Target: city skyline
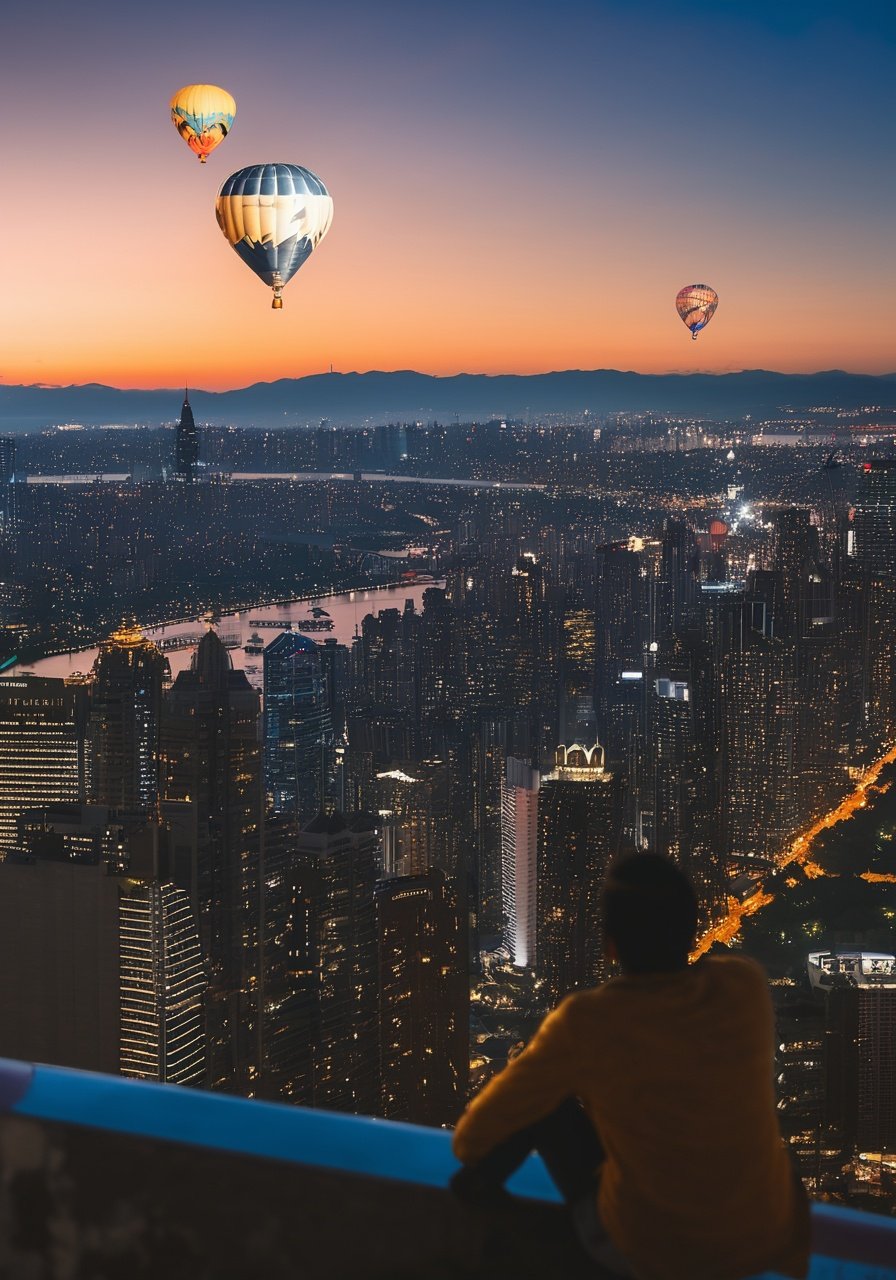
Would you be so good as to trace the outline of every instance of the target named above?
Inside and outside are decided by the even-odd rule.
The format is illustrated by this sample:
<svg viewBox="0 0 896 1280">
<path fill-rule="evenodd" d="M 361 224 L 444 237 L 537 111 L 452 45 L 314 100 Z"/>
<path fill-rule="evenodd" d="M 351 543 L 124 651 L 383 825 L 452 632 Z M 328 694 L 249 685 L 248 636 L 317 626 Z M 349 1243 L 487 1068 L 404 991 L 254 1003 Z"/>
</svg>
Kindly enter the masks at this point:
<svg viewBox="0 0 896 1280">
<path fill-rule="evenodd" d="M 896 283 L 891 145 L 894 0 L 459 0 L 452 6 L 338 0 L 312 11 L 274 0 L 256 17 L 226 0 L 197 21 L 99 0 L 77 11 L 53 1 L 7 16 L 0 108 L 6 110 L 7 231 L 0 254 L 0 1084 L 7 1106 L 0 1258 L 115 1267 L 150 1276 L 174 1260 L 196 1275 L 220 1271 L 192 1228 L 227 1183 L 252 1159 L 252 1193 L 236 1215 L 230 1270 L 257 1274 L 285 1226 L 302 1237 L 331 1236 L 331 1274 L 455 1274 L 395 1229 L 369 1196 L 382 1176 L 412 1218 L 424 1144 L 445 1143 L 423 1180 L 444 1227 L 469 1276 L 579 1275 L 579 1266 L 537 1264 L 505 1213 L 535 1165 L 565 1200 L 587 1261 L 663 1280 L 808 1273 L 809 1262 L 886 1264 L 883 1216 L 896 1214 Z M 85 1200 L 67 1161 L 93 1149 L 93 1119 L 119 1151 L 200 1144 L 215 1168 L 184 1195 L 163 1176 L 149 1197 L 133 1179 Z M 280 1181 L 297 1114 L 315 1135 L 296 1160 L 315 1170 L 308 1204 Z M 344 1270 L 338 1236 L 363 1191 L 369 1259 Z M 805 1230 L 804 1191 L 843 1214 L 844 1248 Z M 377 1118 L 363 1163 L 341 1166 L 361 1116 Z M 276 1132 L 275 1146 L 227 1145 L 229 1110 L 234 1134 Z M 257 1213 L 266 1158 L 278 1160 L 277 1187 Z"/>
<path fill-rule="evenodd" d="M 892 9 L 875 4 L 677 6 L 598 4 L 460 6 L 449 13 L 396 4 L 375 16 L 347 0 L 324 15 L 303 17 L 299 52 L 255 49 L 228 5 L 201 34 L 173 26 L 166 14 L 96 4 L 74 17 L 60 6 L 10 17 L 7 47 L 17 54 L 0 91 L 7 115 L 27 113 L 28 126 L 9 138 L 7 164 L 25 191 L 42 191 L 49 178 L 72 195 L 63 208 L 40 196 L 24 197 L 0 256 L 6 383 L 102 382 L 120 386 L 200 385 L 215 389 L 329 369 L 416 368 L 435 373 L 617 367 L 648 372 L 768 368 L 892 371 L 894 268 L 889 246 L 895 178 L 879 158 L 888 152 L 886 88 L 896 28 Z M 272 315 L 264 288 L 232 254 L 214 222 L 214 198 L 223 179 L 242 165 L 273 158 L 307 165 L 325 180 L 335 199 L 334 230 L 286 292 L 284 313 Z M 223 84 L 238 100 L 233 133 L 202 168 L 182 145 L 168 121 L 168 99 L 181 84 L 204 79 Z M 712 326 L 692 345 L 673 308 L 677 289 L 696 280 L 710 283 L 721 297 Z M 56 243 L 65 234 L 49 274 L 17 243 Z M 272 24 L 288 32 L 291 16 L 274 8 Z"/>
</svg>

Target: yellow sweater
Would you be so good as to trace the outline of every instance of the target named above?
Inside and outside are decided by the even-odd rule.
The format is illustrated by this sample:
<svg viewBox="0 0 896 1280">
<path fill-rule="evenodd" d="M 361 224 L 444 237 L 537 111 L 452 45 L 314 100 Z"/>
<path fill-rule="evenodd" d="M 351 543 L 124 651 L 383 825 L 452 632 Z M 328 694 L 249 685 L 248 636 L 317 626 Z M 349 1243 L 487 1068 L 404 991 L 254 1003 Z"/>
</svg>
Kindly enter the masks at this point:
<svg viewBox="0 0 896 1280">
<path fill-rule="evenodd" d="M 808 1208 L 779 1132 L 773 1086 L 774 1022 L 766 978 L 759 965 L 739 957 L 711 957 L 676 973 L 615 978 L 599 988 L 571 995 L 547 1018 L 525 1051 L 473 1100 L 454 1132 L 454 1152 L 463 1163 L 475 1163 L 508 1136 L 550 1113 L 566 1096 L 579 1096 L 607 1152 L 598 1195 L 599 1213 L 609 1235 L 641 1280 L 732 1280 L 770 1268 L 798 1277 L 807 1271 L 809 1248 Z"/>
</svg>

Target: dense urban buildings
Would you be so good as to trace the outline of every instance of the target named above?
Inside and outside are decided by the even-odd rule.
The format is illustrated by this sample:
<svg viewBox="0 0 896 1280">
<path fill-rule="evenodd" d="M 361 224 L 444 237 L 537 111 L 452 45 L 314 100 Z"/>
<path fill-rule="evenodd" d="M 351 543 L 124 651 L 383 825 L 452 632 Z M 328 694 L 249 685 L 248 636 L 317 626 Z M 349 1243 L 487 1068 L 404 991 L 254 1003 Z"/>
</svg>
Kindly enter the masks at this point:
<svg viewBox="0 0 896 1280">
<path fill-rule="evenodd" d="M 781 911 L 804 882 L 780 868 L 795 838 L 837 806 L 896 739 L 896 589 L 889 448 L 870 454 L 843 430 L 838 453 L 825 437 L 772 448 L 758 427 L 630 415 L 572 420 L 249 432 L 203 426 L 200 440 L 187 400 L 176 431 L 49 432 L 23 438 L 7 468 L 11 595 L 18 603 L 3 636 L 36 655 L 98 643 L 60 679 L 14 665 L 0 675 L 0 838 L 13 949 L 17 912 L 55 934 L 51 960 L 36 961 L 29 984 L 3 986 L 8 1051 L 308 1105 L 450 1125 L 473 1088 L 521 1046 L 551 1003 L 610 974 L 598 925 L 601 884 L 616 854 L 641 848 L 672 858 L 695 882 L 707 936 L 730 941 L 739 904 Z M 864 1179 L 860 1150 L 875 1150 L 885 1172 L 892 1144 L 886 1100 L 894 1034 L 887 991 L 813 992 L 805 973 L 805 946 L 887 955 L 895 940 L 854 914 L 834 931 L 821 910 L 803 925 L 778 929 L 794 954 L 774 971 L 782 1118 L 809 1185 L 845 1197 Z M 97 1004 L 56 1035 L 32 1011 L 58 1009 L 54 985 L 69 968 L 85 991 L 98 973 Z M 890 844 L 882 832 L 868 892 L 885 892 Z M 146 636 L 132 619 L 192 618 Z M 273 602 L 306 597 L 300 616 Z M 351 590 L 394 584 L 362 602 Z"/>
</svg>

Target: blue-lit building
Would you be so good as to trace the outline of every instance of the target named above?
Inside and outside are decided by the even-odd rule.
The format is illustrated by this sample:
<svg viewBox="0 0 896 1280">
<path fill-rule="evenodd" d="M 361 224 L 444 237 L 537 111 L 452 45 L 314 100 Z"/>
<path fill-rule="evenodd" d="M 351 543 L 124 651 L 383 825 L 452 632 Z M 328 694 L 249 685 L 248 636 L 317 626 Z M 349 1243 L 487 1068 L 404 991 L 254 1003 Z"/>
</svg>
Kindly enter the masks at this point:
<svg viewBox="0 0 896 1280">
<path fill-rule="evenodd" d="M 330 788 L 334 763 L 334 733 L 318 646 L 307 637 L 294 632 L 283 632 L 264 650 L 264 757 L 265 785 L 269 804 L 274 812 L 304 823 L 316 817 L 323 807 Z"/>
</svg>

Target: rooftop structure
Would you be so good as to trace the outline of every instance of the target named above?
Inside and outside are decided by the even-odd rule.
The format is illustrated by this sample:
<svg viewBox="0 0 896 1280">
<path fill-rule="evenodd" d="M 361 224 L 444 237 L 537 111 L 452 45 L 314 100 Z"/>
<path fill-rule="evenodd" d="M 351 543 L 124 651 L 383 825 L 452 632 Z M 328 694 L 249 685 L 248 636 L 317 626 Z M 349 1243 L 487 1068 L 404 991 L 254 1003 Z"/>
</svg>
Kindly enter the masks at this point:
<svg viewBox="0 0 896 1280">
<path fill-rule="evenodd" d="M 896 956 L 886 953 L 856 950 L 852 951 L 810 953 L 807 960 L 808 976 L 813 989 L 828 990 L 835 986 L 845 986 L 863 988 L 896 988 Z"/>
</svg>

